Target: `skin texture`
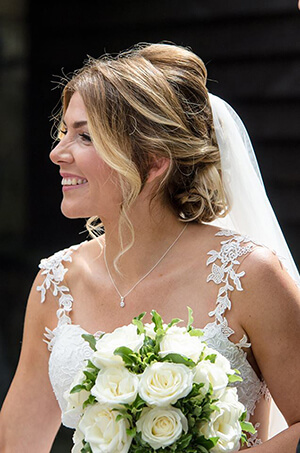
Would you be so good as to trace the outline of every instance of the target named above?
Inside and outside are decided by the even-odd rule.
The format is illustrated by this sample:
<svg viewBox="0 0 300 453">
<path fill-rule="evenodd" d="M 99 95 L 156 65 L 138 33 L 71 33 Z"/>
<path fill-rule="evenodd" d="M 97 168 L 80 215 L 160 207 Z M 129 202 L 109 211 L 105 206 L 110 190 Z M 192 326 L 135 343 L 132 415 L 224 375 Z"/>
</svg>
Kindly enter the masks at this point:
<svg viewBox="0 0 300 453">
<path fill-rule="evenodd" d="M 218 288 L 213 282 L 207 284 L 206 280 L 209 270 L 206 266 L 207 251 L 220 248 L 220 238 L 215 237 L 216 227 L 191 224 L 175 246 L 160 264 L 130 295 L 125 309 L 119 309 L 119 298 L 109 279 L 97 240 L 92 240 L 81 246 L 73 255 L 73 260 L 65 279 L 65 284 L 70 288 L 76 304 L 71 315 L 73 324 L 79 324 L 89 332 L 103 330 L 107 332 L 127 323 L 140 312 L 156 309 L 166 321 L 178 316 L 186 321 L 186 304 L 194 310 L 194 326 L 203 327 L 212 320 L 207 314 L 214 309 Z M 154 163 L 144 188 L 129 214 L 135 229 L 135 244 L 120 262 L 121 276 L 114 270 L 113 261 L 120 248 L 117 225 L 121 194 L 117 176 L 103 161 L 87 137 L 88 125 L 74 127 L 75 123 L 87 121 L 84 105 L 79 94 L 74 93 L 64 119 L 66 125 L 65 136 L 49 156 L 63 174 L 70 174 L 88 180 L 86 184 L 63 192 L 62 211 L 69 218 L 98 215 L 104 223 L 108 266 L 121 293 L 125 293 L 153 266 L 179 233 L 183 226 L 167 206 L 156 200 L 150 212 L 149 201 L 152 193 L 168 166 L 167 159 L 160 159 Z M 276 402 L 290 426 L 286 431 L 252 450 L 263 453 L 295 453 L 299 433 L 300 407 L 295 402 L 295 395 L 300 395 L 300 352 L 299 348 L 300 308 L 299 291 L 274 254 L 266 249 L 258 247 L 241 261 L 240 268 L 246 273 L 242 280 L 243 291 L 231 293 L 232 310 L 226 314 L 229 325 L 236 332 L 229 338 L 236 343 L 246 334 L 253 346 L 247 352 L 249 361 L 258 375 L 263 375 Z M 60 423 L 60 412 L 48 376 L 49 352 L 42 340 L 45 326 L 53 329 L 57 324 L 56 313 L 57 301 L 48 290 L 45 304 L 40 304 L 40 294 L 35 290 L 43 278 L 38 274 L 29 298 L 25 321 L 24 334 L 19 365 L 2 410 L 0 420 L 0 452 L 7 453 L 49 452 Z M 263 398 L 258 405 L 253 422 L 261 421 L 260 438 L 265 438 L 267 430 L 268 405 Z"/>
</svg>

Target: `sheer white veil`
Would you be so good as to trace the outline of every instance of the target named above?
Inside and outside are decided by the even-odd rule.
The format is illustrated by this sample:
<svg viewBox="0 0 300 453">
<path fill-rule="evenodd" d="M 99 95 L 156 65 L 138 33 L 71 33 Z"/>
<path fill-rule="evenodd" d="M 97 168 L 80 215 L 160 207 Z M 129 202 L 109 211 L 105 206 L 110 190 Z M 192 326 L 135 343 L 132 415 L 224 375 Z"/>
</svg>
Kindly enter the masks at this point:
<svg viewBox="0 0 300 453">
<path fill-rule="evenodd" d="M 300 276 L 266 193 L 254 151 L 246 129 L 243 123 L 231 106 L 217 96 L 209 94 L 210 103 L 212 108 L 214 125 L 218 144 L 220 150 L 222 173 L 225 191 L 231 207 L 229 214 L 224 218 L 220 218 L 214 221 L 214 224 L 250 237 L 255 241 L 262 244 L 275 251 L 285 267 L 296 283 L 300 286 Z"/>
<path fill-rule="evenodd" d="M 299 273 L 288 247 L 266 193 L 254 151 L 246 129 L 243 123 L 231 106 L 217 96 L 209 94 L 210 103 L 212 108 L 214 125 L 221 156 L 221 165 L 225 192 L 231 207 L 229 214 L 224 218 L 220 218 L 211 223 L 224 228 L 229 229 L 250 237 L 255 241 L 265 245 L 276 253 L 291 276 L 300 287 L 300 280 Z M 273 400 L 271 406 L 269 430 L 269 437 L 273 437 L 288 426 Z"/>
</svg>

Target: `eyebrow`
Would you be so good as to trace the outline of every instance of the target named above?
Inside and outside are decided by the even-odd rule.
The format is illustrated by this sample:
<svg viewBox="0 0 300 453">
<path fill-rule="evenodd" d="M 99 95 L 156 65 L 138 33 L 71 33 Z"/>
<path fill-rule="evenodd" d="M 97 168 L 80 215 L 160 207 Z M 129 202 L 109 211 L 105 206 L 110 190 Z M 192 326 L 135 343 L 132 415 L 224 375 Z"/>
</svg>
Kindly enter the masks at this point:
<svg viewBox="0 0 300 453">
<path fill-rule="evenodd" d="M 83 120 L 84 121 L 75 121 L 72 125 L 73 128 L 76 129 L 77 129 L 83 126 L 87 125 L 87 121 Z M 67 126 L 65 120 L 63 120 L 63 123 L 66 128 Z"/>
</svg>

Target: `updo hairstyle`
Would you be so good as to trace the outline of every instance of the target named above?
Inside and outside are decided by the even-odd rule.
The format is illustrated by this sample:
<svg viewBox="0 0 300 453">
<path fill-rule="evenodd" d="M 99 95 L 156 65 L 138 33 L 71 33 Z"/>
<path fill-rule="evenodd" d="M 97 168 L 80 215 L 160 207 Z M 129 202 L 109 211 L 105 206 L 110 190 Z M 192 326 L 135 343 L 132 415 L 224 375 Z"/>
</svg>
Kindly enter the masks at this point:
<svg viewBox="0 0 300 453">
<path fill-rule="evenodd" d="M 222 182 L 220 155 L 215 136 L 210 103 L 206 86 L 207 74 L 205 66 L 201 59 L 188 49 L 170 44 L 145 44 L 137 46 L 114 57 L 105 55 L 99 59 L 90 58 L 81 70 L 77 71 L 65 87 L 63 93 L 63 114 L 65 113 L 72 96 L 75 92 L 80 93 L 86 108 L 89 130 L 95 147 L 104 161 L 119 174 L 123 197 L 120 218 L 130 224 L 127 214 L 130 207 L 143 189 L 154 157 L 167 157 L 170 161 L 169 167 L 153 197 L 158 197 L 171 208 L 178 218 L 184 222 L 210 222 L 220 216 L 226 215 L 228 208 Z M 86 222 L 90 232 L 93 236 L 99 226 L 99 218 L 93 217 Z"/>
</svg>

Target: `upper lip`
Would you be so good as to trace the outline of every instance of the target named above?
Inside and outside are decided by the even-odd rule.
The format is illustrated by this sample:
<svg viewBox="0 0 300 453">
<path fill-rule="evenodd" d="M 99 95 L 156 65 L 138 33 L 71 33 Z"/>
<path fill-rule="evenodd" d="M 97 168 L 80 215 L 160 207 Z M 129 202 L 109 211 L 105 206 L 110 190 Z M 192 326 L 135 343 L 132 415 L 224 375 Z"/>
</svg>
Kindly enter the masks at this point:
<svg viewBox="0 0 300 453">
<path fill-rule="evenodd" d="M 87 179 L 82 176 L 77 175 L 69 173 L 60 172 L 61 177 L 64 178 L 72 178 L 83 179 Z"/>
</svg>

